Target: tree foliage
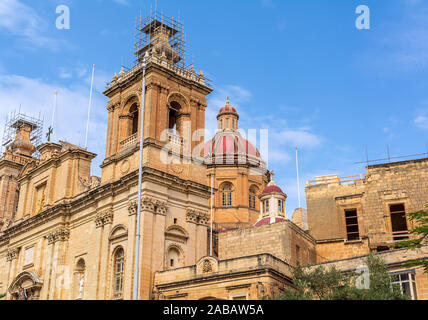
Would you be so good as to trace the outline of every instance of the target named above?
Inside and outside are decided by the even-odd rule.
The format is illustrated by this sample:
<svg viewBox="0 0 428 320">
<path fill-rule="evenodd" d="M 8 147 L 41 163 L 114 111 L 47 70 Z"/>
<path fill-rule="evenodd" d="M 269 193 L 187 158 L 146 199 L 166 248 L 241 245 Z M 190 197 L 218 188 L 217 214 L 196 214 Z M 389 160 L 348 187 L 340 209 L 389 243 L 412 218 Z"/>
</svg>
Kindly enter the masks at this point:
<svg viewBox="0 0 428 320">
<path fill-rule="evenodd" d="M 344 274 L 334 267 L 327 269 L 322 266 L 311 269 L 300 267 L 296 267 L 293 272 L 293 280 L 294 288 L 285 290 L 273 298 L 276 300 L 405 300 L 409 298 L 402 295 L 400 287 L 392 285 L 390 276 L 386 265 L 382 259 L 371 254 L 365 261 L 368 268 L 370 281 L 368 289 L 358 289 L 356 285 L 356 280 L 360 275 L 354 272 L 352 273 Z"/>
<path fill-rule="evenodd" d="M 0 299 L 4 298 L 6 295 L 7 294 L 0 294 Z"/>
<path fill-rule="evenodd" d="M 397 248 L 401 248 L 416 249 L 421 248 L 428 243 L 428 205 L 425 205 L 425 209 L 415 212 L 408 214 L 409 219 L 415 223 L 416 227 L 410 231 L 410 235 L 411 234 L 415 235 L 415 239 L 408 240 L 399 242 L 394 246 Z M 424 272 L 428 274 L 428 258 L 426 257 L 411 261 L 405 264 L 408 267 L 421 266 L 424 268 Z"/>
</svg>

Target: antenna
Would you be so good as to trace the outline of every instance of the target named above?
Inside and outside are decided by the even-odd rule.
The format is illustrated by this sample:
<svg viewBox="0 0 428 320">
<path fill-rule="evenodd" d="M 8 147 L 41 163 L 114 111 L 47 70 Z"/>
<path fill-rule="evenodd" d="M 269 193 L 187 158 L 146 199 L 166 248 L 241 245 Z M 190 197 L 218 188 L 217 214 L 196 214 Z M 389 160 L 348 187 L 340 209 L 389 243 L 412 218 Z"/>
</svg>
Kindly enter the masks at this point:
<svg viewBox="0 0 428 320">
<path fill-rule="evenodd" d="M 296 162 L 297 180 L 297 184 L 298 196 L 298 200 L 299 208 L 301 208 L 301 203 L 300 186 L 299 169 L 298 151 L 298 149 L 297 147 L 295 148 L 296 152 Z"/>
<path fill-rule="evenodd" d="M 387 149 L 388 161 L 391 162 L 390 150 L 389 145 L 387 145 Z"/>
<path fill-rule="evenodd" d="M 88 112 L 87 126 L 86 130 L 85 147 L 83 147 L 87 150 L 88 139 L 89 127 L 90 120 L 90 116 L 92 101 L 92 96 L 94 79 L 95 65 L 94 63 L 93 65 L 92 75 L 91 82 L 90 95 L 89 99 Z"/>
</svg>

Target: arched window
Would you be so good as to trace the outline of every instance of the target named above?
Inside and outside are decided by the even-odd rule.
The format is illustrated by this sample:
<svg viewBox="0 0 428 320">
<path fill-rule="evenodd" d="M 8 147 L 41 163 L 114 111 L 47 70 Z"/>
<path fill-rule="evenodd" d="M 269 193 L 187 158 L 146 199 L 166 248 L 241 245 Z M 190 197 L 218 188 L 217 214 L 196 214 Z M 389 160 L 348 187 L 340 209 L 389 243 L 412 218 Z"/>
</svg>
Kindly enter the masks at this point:
<svg viewBox="0 0 428 320">
<path fill-rule="evenodd" d="M 169 113 L 169 130 L 176 132 L 180 130 L 178 130 L 177 121 L 178 115 L 181 108 L 181 106 L 178 102 L 174 101 L 173 100 L 170 104 Z"/>
<path fill-rule="evenodd" d="M 227 117 L 226 122 L 226 129 L 229 129 L 229 120 Z"/>
<path fill-rule="evenodd" d="M 222 190 L 222 205 L 225 206 L 232 206 L 232 189 L 231 185 L 225 185 Z"/>
<path fill-rule="evenodd" d="M 249 193 L 249 205 L 250 209 L 255 209 L 256 207 L 256 193 L 254 189 L 252 188 L 250 188 Z"/>
<path fill-rule="evenodd" d="M 138 108 L 136 104 L 135 104 L 130 108 L 131 122 L 131 131 L 130 135 L 134 135 L 134 134 L 138 133 L 139 116 L 139 112 Z"/>
<path fill-rule="evenodd" d="M 82 300 L 84 297 L 85 276 L 86 266 L 86 265 L 85 261 L 82 257 L 77 263 L 75 269 L 75 296 L 77 300 Z"/>
<path fill-rule="evenodd" d="M 114 289 L 114 293 L 115 297 L 119 297 L 122 295 L 123 289 L 124 272 L 125 256 L 123 248 L 119 248 L 114 254 L 114 283 L 113 281 Z"/>
</svg>

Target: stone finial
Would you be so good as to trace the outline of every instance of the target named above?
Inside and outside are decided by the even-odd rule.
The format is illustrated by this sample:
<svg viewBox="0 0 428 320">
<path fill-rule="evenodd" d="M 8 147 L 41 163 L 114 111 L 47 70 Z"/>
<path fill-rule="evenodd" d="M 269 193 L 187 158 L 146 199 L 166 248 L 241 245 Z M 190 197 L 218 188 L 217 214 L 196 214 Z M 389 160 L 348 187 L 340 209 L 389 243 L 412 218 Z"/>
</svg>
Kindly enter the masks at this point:
<svg viewBox="0 0 428 320">
<path fill-rule="evenodd" d="M 120 76 L 121 77 L 125 75 L 124 67 L 122 66 L 119 74 Z"/>
</svg>

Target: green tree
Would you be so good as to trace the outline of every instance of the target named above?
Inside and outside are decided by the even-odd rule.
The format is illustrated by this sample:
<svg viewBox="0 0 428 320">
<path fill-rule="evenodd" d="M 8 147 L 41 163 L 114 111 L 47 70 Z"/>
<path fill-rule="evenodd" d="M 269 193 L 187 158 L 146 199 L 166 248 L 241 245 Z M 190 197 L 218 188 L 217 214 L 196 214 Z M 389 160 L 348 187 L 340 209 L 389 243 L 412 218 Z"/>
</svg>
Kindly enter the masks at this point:
<svg viewBox="0 0 428 320">
<path fill-rule="evenodd" d="M 397 248 L 401 248 L 416 249 L 421 248 L 428 243 L 428 205 L 425 205 L 425 209 L 415 212 L 408 214 L 409 219 L 415 222 L 416 227 L 409 232 L 417 237 L 417 238 L 399 242 L 394 245 Z M 424 272 L 428 274 L 428 258 L 426 257 L 424 258 L 420 258 L 406 263 L 407 267 L 421 266 L 424 268 Z"/>
<path fill-rule="evenodd" d="M 4 298 L 6 295 L 7 294 L 0 294 L 0 299 Z"/>
<path fill-rule="evenodd" d="M 386 265 L 382 259 L 373 255 L 369 255 L 365 261 L 369 272 L 369 277 L 370 281 L 368 289 L 357 289 L 356 282 L 360 275 L 355 272 L 344 274 L 334 267 L 327 269 L 323 266 L 319 266 L 313 269 L 304 268 L 299 266 L 293 270 L 293 280 L 294 288 L 285 290 L 273 298 L 276 300 L 405 300 L 409 298 L 402 295 L 400 287 L 392 285 L 390 276 Z"/>
</svg>

